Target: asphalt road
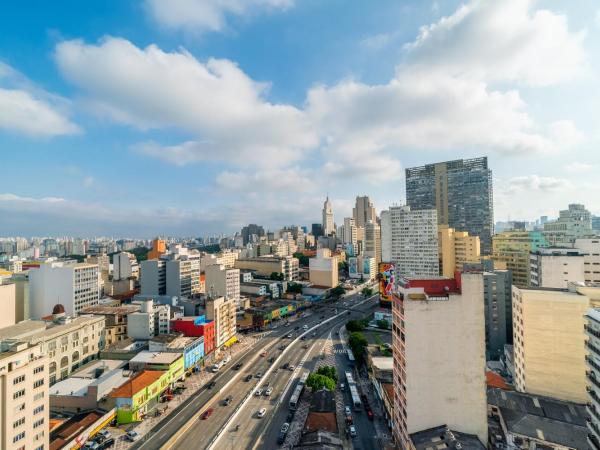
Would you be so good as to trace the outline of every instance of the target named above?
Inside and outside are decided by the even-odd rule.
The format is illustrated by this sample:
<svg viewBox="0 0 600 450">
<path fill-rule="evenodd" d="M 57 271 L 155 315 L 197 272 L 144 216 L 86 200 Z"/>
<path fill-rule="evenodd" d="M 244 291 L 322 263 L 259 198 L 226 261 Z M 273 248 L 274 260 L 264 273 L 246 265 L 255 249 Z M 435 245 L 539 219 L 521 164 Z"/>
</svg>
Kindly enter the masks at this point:
<svg viewBox="0 0 600 450">
<path fill-rule="evenodd" d="M 248 373 L 254 375 L 259 371 L 264 373 L 272 365 L 267 360 L 272 357 L 276 358 L 281 354 L 280 345 L 289 346 L 291 340 L 286 338 L 286 334 L 302 332 L 303 325 L 307 323 L 311 327 L 334 315 L 333 308 L 337 307 L 342 312 L 342 303 L 347 301 L 350 308 L 362 298 L 358 293 L 343 299 L 330 309 L 320 308 L 320 311 L 298 319 L 290 323 L 288 327 L 279 326 L 261 340 L 248 352 L 230 361 L 214 378 L 216 385 L 211 389 L 203 388 L 179 407 L 154 429 L 150 432 L 144 440 L 135 444 L 132 448 L 145 450 L 172 449 L 203 449 L 208 447 L 217 434 L 246 397 L 259 381 L 261 386 L 267 382 L 275 389 L 270 398 L 263 396 L 258 398 L 254 397 L 244 406 L 235 422 L 241 424 L 239 432 L 227 430 L 221 435 L 218 448 L 254 448 L 264 443 L 263 448 L 275 448 L 278 431 L 287 414 L 289 397 L 295 382 L 286 392 L 286 398 L 279 402 L 283 391 L 291 376 L 298 377 L 298 373 L 280 369 L 277 373 L 271 373 L 268 379 L 253 378 L 249 383 L 243 380 Z M 303 341 L 298 342 L 288 349 L 282 361 L 297 365 L 306 356 L 306 367 L 312 368 L 316 362 L 315 355 L 321 351 L 320 340 L 313 339 L 305 341 L 315 347 L 303 349 Z M 351 317 L 344 314 L 337 319 L 317 328 L 317 337 L 327 336 L 330 330 L 339 326 Z M 196 415 L 210 408 L 214 409 L 212 414 L 207 420 L 195 419 Z M 165 446 L 171 437 L 181 429 L 186 430 L 172 446 Z M 262 419 L 253 418 L 255 412 L 262 407 L 267 408 L 267 415 Z M 230 394 L 234 400 L 227 406 L 222 406 L 221 401 Z M 232 367 L 239 362 L 244 362 L 240 371 L 233 371 Z M 257 356 L 263 349 L 269 353 L 266 357 Z M 366 302 L 362 309 L 368 309 Z M 326 319 L 319 319 L 323 314 Z M 371 300 L 370 305 L 376 304 Z"/>
</svg>

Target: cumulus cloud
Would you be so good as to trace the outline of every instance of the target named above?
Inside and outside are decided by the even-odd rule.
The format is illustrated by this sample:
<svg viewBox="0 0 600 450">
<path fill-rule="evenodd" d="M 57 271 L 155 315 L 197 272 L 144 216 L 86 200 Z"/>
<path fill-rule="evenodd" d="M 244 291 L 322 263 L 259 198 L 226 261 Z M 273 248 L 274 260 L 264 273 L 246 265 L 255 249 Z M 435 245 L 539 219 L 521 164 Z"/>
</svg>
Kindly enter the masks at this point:
<svg viewBox="0 0 600 450">
<path fill-rule="evenodd" d="M 411 64 L 422 67 L 426 71 L 435 70 L 454 76 L 463 76 L 491 81 L 504 81 L 517 82 L 535 86 L 544 86 L 571 79 L 585 69 L 586 57 L 583 45 L 585 31 L 573 32 L 569 30 L 566 16 L 546 9 L 533 9 L 534 0 L 511 0 L 495 1 L 473 0 L 458 8 L 452 15 L 444 17 L 434 24 L 422 27 L 416 40 L 406 46 Z"/>
<path fill-rule="evenodd" d="M 170 29 L 182 29 L 189 32 L 220 31 L 226 27 L 227 16 L 246 16 L 264 11 L 278 11 L 287 9 L 294 5 L 294 0 L 146 0 L 146 6 L 149 13 L 156 22 Z"/>
<path fill-rule="evenodd" d="M 509 179 L 507 183 L 508 190 L 515 191 L 539 191 L 550 192 L 563 190 L 572 187 L 572 183 L 568 180 L 563 178 L 550 177 L 546 177 L 535 175 L 530 175 L 526 176 L 520 176 Z"/>
<path fill-rule="evenodd" d="M 310 177 L 309 172 L 294 168 L 287 169 L 258 169 L 252 172 L 248 172 L 238 171 L 239 172 L 227 171 L 221 172 L 216 178 L 216 184 L 218 188 L 226 191 L 239 192 L 253 192 L 259 189 L 262 193 L 269 192 L 287 191 L 300 192 L 310 192 L 315 190 L 315 180 Z"/>
<path fill-rule="evenodd" d="M 596 165 L 587 163 L 585 162 L 581 162 L 575 161 L 565 166 L 565 170 L 570 173 L 577 174 L 583 173 L 585 172 L 589 172 L 596 169 L 597 167 Z"/>
<path fill-rule="evenodd" d="M 268 85 L 251 80 L 234 62 L 222 59 L 210 59 L 203 63 L 184 50 L 166 53 L 154 45 L 141 49 L 124 39 L 108 37 L 97 45 L 87 44 L 80 40 L 62 42 L 56 47 L 55 57 L 60 70 L 67 79 L 85 92 L 88 105 L 96 113 L 106 115 L 118 122 L 143 129 L 175 127 L 196 135 L 198 139 L 173 146 L 161 146 L 152 142 L 139 146 L 138 150 L 176 164 L 215 159 L 229 159 L 253 155 L 264 164 L 278 165 L 299 159 L 303 151 L 316 145 L 317 139 L 302 111 L 290 105 L 270 103 L 264 99 Z"/>
<path fill-rule="evenodd" d="M 0 129 L 36 137 L 48 137 L 73 134 L 80 132 L 79 127 L 70 121 L 66 113 L 66 101 L 37 87 L 14 69 L 6 64 L 0 62 Z"/>
</svg>

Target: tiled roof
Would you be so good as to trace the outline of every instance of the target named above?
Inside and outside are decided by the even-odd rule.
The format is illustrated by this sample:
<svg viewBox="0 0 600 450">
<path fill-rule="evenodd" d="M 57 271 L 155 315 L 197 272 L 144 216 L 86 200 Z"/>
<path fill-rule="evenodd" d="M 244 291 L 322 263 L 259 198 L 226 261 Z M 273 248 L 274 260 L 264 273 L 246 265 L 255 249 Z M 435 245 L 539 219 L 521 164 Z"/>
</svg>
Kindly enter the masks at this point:
<svg viewBox="0 0 600 450">
<path fill-rule="evenodd" d="M 486 382 L 488 387 L 493 387 L 503 389 L 508 391 L 509 387 L 504 380 L 500 375 L 492 371 L 486 371 Z"/>
<path fill-rule="evenodd" d="M 338 433 L 336 417 L 334 412 L 309 412 L 305 425 L 305 430 L 309 432 L 312 431 L 321 430 L 328 431 L 334 433 Z"/>
<path fill-rule="evenodd" d="M 112 391 L 109 397 L 116 398 L 129 398 L 146 387 L 150 385 L 160 378 L 166 371 L 161 371 L 145 370 L 119 387 Z"/>
</svg>

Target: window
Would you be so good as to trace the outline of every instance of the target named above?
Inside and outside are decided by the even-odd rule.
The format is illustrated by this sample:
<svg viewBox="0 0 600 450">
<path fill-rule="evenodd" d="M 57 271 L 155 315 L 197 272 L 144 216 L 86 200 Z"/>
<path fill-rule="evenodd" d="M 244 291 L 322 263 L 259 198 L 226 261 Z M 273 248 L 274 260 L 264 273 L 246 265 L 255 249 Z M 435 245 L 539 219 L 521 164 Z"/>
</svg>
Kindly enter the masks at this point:
<svg viewBox="0 0 600 450">
<path fill-rule="evenodd" d="M 13 443 L 15 443 L 21 440 L 25 437 L 25 432 L 22 432 L 18 434 L 13 438 Z"/>
<path fill-rule="evenodd" d="M 43 411 L 44 411 L 44 405 L 41 405 L 37 407 L 33 410 L 33 414 L 35 415 Z"/>
<path fill-rule="evenodd" d="M 16 399 L 21 397 L 25 395 L 25 390 L 23 389 L 18 391 L 13 394 L 13 399 Z"/>
<path fill-rule="evenodd" d="M 44 420 L 43 418 L 39 420 L 35 422 L 34 421 L 33 427 L 36 428 L 44 424 Z"/>
<path fill-rule="evenodd" d="M 39 366 L 35 368 L 33 373 L 36 374 L 40 373 L 44 371 L 44 366 Z"/>
<path fill-rule="evenodd" d="M 21 383 L 25 381 L 25 375 L 21 375 L 13 379 L 13 385 L 15 385 Z"/>
<path fill-rule="evenodd" d="M 37 388 L 44 385 L 44 379 L 40 379 L 35 381 L 33 387 L 36 388 Z"/>
<path fill-rule="evenodd" d="M 44 398 L 44 391 L 40 392 L 39 392 L 34 395 L 34 401 L 39 401 L 39 400 Z"/>
<path fill-rule="evenodd" d="M 25 418 L 23 417 L 17 420 L 13 423 L 13 428 L 16 428 L 24 424 L 25 422 Z"/>
</svg>

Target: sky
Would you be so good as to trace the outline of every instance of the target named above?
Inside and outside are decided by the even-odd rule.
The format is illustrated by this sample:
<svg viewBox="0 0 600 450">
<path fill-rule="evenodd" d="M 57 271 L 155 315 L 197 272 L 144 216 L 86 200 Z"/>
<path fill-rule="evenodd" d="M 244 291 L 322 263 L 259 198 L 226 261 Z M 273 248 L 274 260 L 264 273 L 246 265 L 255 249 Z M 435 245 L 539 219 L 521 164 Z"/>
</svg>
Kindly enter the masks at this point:
<svg viewBox="0 0 600 450">
<path fill-rule="evenodd" d="M 337 224 L 350 214 L 356 195 L 370 195 L 379 211 L 404 202 L 404 168 L 453 159 L 487 156 L 493 172 L 495 220 L 533 220 L 542 215 L 555 216 L 570 203 L 584 203 L 594 214 L 600 214 L 600 5 L 594 0 L 537 0 L 470 1 L 382 0 L 375 2 L 328 0 L 69 0 L 57 2 L 27 0 L 0 4 L 0 236 L 50 235 L 151 237 L 155 235 L 197 236 L 238 230 L 246 223 L 259 223 L 272 230 L 286 224 L 309 225 L 320 220 L 325 195 L 331 197 Z"/>
</svg>

